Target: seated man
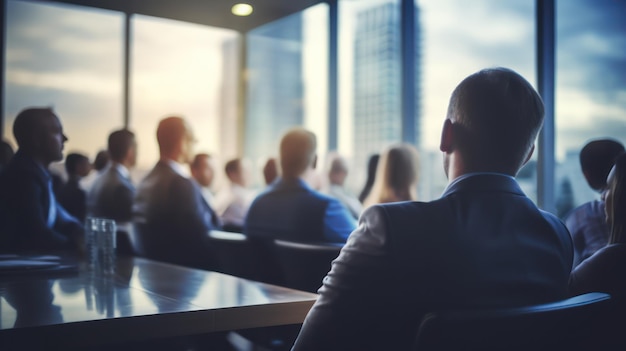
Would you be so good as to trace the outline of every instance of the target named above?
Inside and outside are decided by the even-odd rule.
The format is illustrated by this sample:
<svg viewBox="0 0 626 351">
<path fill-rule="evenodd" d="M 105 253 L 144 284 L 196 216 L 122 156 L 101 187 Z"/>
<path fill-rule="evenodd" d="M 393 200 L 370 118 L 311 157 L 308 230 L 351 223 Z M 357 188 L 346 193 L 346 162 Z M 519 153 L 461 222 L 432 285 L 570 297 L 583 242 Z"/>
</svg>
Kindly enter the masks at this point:
<svg viewBox="0 0 626 351">
<path fill-rule="evenodd" d="M 572 237 L 574 248 L 574 268 L 598 250 L 607 245 L 609 237 L 609 228 L 606 222 L 605 213 L 605 202 L 599 197 L 598 199 L 585 203 L 574 209 L 566 216 L 565 223 Z M 584 146 L 579 155 L 582 172 L 590 187 L 600 194 L 607 189 L 607 178 L 617 156 L 624 151 L 624 146 L 615 140 L 607 139 L 592 140 Z"/>
<path fill-rule="evenodd" d="M 67 140 L 60 121 L 50 108 L 28 108 L 18 113 L 13 126 L 13 132 L 18 145 L 18 150 L 0 177 L 0 240 L 0 250 L 4 252 L 15 252 L 28 251 L 49 252 L 59 250 L 75 250 L 82 251 L 83 237 L 83 225 L 58 203 L 52 190 L 52 182 L 48 167 L 53 161 L 60 161 L 63 157 L 63 146 Z"/>
<path fill-rule="evenodd" d="M 544 109 L 540 97 L 526 80 L 510 69 L 496 68 L 480 71 L 463 80 L 452 95 L 442 133 L 440 148 L 444 155 L 444 169 L 450 182 L 441 198 L 430 202 L 407 202 L 371 206 L 361 215 L 358 228 L 353 232 L 323 282 L 318 299 L 307 316 L 293 350 L 410 350 L 421 320 L 429 311 L 531 305 L 565 298 L 572 261 L 572 243 L 567 229 L 555 216 L 539 209 L 521 190 L 514 177 L 533 152 L 535 138 L 543 123 Z"/>
<path fill-rule="evenodd" d="M 82 223 L 85 219 L 86 213 L 86 194 L 79 184 L 80 180 L 88 175 L 91 170 L 91 165 L 88 158 L 84 155 L 76 153 L 70 153 L 66 158 L 65 163 L 65 167 L 68 177 L 68 181 L 60 187 L 58 194 L 58 201 L 67 211 L 70 214 L 76 218 Z"/>
<path fill-rule="evenodd" d="M 219 192 L 215 200 L 217 212 L 221 218 L 225 229 L 237 232 L 242 232 L 245 219 L 251 203 L 254 198 L 254 193 L 246 188 L 248 184 L 249 172 L 248 166 L 244 159 L 233 159 L 226 163 L 225 168 L 225 172 L 230 183 L 228 187 Z"/>
<path fill-rule="evenodd" d="M 90 190 L 87 198 L 88 208 L 88 212 L 90 216 L 113 219 L 119 222 L 130 222 L 132 219 L 132 209 L 135 192 L 135 188 L 131 181 L 129 171 L 136 165 L 137 151 L 137 146 L 134 133 L 124 129 L 115 131 L 109 135 L 108 144 L 109 166 L 105 168 L 95 181 Z"/>
<path fill-rule="evenodd" d="M 209 252 L 206 239 L 209 230 L 219 228 L 218 218 L 204 199 L 197 184 L 186 176 L 183 164 L 191 161 L 193 144 L 195 140 L 189 125 L 181 117 L 169 117 L 160 121 L 157 130 L 157 138 L 160 154 L 160 160 L 139 185 L 133 208 L 133 218 L 141 246 L 149 258 L 205 269 L 215 269 L 215 262 Z"/>
<path fill-rule="evenodd" d="M 273 182 L 269 187 L 267 191 L 258 196 L 251 205 L 246 220 L 244 233 L 252 237 L 307 242 L 321 242 L 344 243 L 350 233 L 355 227 L 355 221 L 345 207 L 337 200 L 313 190 L 300 178 L 316 166 L 316 138 L 314 134 L 306 130 L 298 128 L 290 131 L 282 138 L 280 145 L 280 162 L 282 169 L 282 177 Z"/>
<path fill-rule="evenodd" d="M 342 157 L 338 155 L 333 155 L 330 164 L 330 169 L 328 173 L 328 178 L 329 182 L 328 193 L 329 195 L 338 199 L 350 212 L 354 218 L 358 218 L 363 208 L 361 203 L 356 196 L 349 193 L 344 187 L 344 183 L 348 174 L 348 166 L 346 160 Z"/>
</svg>

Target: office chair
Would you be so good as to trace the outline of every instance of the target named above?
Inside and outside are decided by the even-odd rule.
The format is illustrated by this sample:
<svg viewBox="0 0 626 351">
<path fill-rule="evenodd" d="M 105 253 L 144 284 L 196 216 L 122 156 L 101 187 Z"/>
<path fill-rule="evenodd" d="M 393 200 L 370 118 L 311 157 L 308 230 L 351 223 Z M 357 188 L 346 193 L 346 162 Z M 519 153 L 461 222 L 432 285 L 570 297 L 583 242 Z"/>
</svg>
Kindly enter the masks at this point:
<svg viewBox="0 0 626 351">
<path fill-rule="evenodd" d="M 524 307 L 476 310 L 451 311 L 432 313 L 425 316 L 419 328 L 414 351 L 456 350 L 583 350 L 604 349 L 602 345 L 610 347 L 613 341 L 606 338 L 604 324 L 610 320 L 610 295 L 602 293 L 588 293 L 556 302 Z"/>
<path fill-rule="evenodd" d="M 320 243 L 303 243 L 280 240 L 274 240 L 274 249 L 276 256 L 284 274 L 286 285 L 291 288 L 316 293 L 319 288 L 322 284 L 322 281 L 330 269 L 331 263 L 338 255 L 343 245 L 342 244 Z"/>
</svg>

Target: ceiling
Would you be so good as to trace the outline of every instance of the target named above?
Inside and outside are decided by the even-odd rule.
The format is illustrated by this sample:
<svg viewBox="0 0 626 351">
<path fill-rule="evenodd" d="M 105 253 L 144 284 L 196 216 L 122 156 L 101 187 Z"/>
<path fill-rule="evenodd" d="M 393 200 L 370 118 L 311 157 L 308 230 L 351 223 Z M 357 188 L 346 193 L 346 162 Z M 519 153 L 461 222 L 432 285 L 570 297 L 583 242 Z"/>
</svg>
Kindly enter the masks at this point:
<svg viewBox="0 0 626 351">
<path fill-rule="evenodd" d="M 300 11 L 315 4 L 329 1 L 318 0 L 184 0 L 54 0 L 52 1 L 111 10 L 134 14 L 140 14 L 177 20 L 206 25 L 231 29 L 244 32 L 264 24 Z M 231 14 L 231 7 L 238 2 L 244 2 L 250 4 L 254 7 L 254 11 L 249 17 L 239 17 Z"/>
</svg>

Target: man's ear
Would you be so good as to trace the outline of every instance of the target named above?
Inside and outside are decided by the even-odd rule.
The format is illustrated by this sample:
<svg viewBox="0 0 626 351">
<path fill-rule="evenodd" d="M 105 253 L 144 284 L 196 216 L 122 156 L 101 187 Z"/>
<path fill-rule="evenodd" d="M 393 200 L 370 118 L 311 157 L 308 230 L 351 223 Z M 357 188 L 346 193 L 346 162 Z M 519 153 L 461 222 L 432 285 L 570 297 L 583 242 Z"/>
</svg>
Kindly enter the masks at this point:
<svg viewBox="0 0 626 351">
<path fill-rule="evenodd" d="M 444 122 L 443 129 L 442 127 L 442 132 L 440 144 L 440 151 L 448 153 L 453 151 L 454 145 L 454 127 L 452 122 L 448 117 Z"/>
<path fill-rule="evenodd" d="M 535 144 L 532 144 L 530 150 L 527 155 L 526 158 L 522 164 L 522 166 L 526 165 L 526 164 L 531 158 L 534 152 L 535 148 Z"/>
<path fill-rule="evenodd" d="M 318 158 L 316 154 L 313 159 L 312 165 L 312 169 L 316 169 L 317 163 Z"/>
</svg>

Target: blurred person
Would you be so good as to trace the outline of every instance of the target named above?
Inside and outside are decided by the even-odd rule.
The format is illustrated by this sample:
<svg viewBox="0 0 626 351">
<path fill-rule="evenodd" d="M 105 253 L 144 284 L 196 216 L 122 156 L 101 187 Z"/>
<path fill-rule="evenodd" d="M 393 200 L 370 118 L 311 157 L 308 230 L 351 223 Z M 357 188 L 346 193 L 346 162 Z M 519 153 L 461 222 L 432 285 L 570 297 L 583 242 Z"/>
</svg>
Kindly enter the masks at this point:
<svg viewBox="0 0 626 351">
<path fill-rule="evenodd" d="M 62 160 L 64 143 L 68 140 L 64 133 L 60 120 L 50 108 L 26 108 L 18 114 L 13 125 L 13 133 L 18 145 L 18 150 L 0 177 L 0 240 L 0 250 L 6 252 L 36 251 L 41 252 L 53 252 L 57 250 L 72 250 L 83 251 L 83 239 L 84 233 L 82 224 L 59 204 L 52 190 L 52 181 L 48 167 L 53 162 Z"/>
<path fill-rule="evenodd" d="M 571 211 L 565 218 L 565 223 L 572 237 L 574 248 L 574 267 L 589 257 L 595 252 L 607 244 L 609 236 L 609 228 L 606 222 L 604 201 L 600 198 L 583 204 Z M 607 189 L 607 177 L 614 163 L 616 157 L 626 149 L 620 142 L 610 139 L 598 139 L 588 142 L 582 149 L 579 156 L 582 173 L 590 187 L 600 194 Z"/>
<path fill-rule="evenodd" d="M 354 218 L 358 218 L 362 210 L 362 205 L 358 199 L 347 191 L 344 186 L 345 181 L 348 175 L 348 168 L 347 161 L 341 156 L 337 154 L 331 155 L 330 168 L 328 172 L 328 176 L 329 184 L 327 192 L 331 196 L 337 198 L 350 212 Z"/>
<path fill-rule="evenodd" d="M 464 79 L 452 93 L 440 141 L 444 167 L 449 183 L 441 198 L 430 202 L 404 202 L 371 206 L 361 214 L 358 228 L 353 232 L 324 280 L 317 299 L 305 320 L 292 350 L 408 350 L 412 348 L 420 322 L 427 313 L 432 311 L 526 306 L 563 299 L 567 296 L 568 280 L 572 262 L 572 242 L 566 227 L 556 216 L 541 210 L 523 193 L 514 177 L 532 155 L 536 137 L 543 123 L 544 110 L 541 98 L 525 79 L 509 69 L 495 68 L 480 71 Z"/>
<path fill-rule="evenodd" d="M 195 138 L 190 126 L 183 118 L 174 116 L 160 120 L 157 129 L 157 139 L 159 147 L 160 159 L 138 186 L 133 208 L 133 219 L 142 241 L 141 245 L 151 258 L 168 262 L 204 269 L 216 269 L 216 264 L 207 245 L 206 236 L 209 230 L 220 228 L 219 219 L 202 195 L 199 187 L 195 181 L 187 177 L 184 165 L 192 161 Z"/>
<path fill-rule="evenodd" d="M 81 179 L 87 176 L 91 171 L 91 164 L 89 160 L 85 155 L 77 153 L 71 153 L 67 155 L 65 162 L 65 168 L 68 178 L 67 182 L 61 186 L 58 192 L 58 198 L 59 202 L 67 211 L 81 222 L 84 222 L 86 215 L 86 193 L 81 187 L 79 183 Z"/>
<path fill-rule="evenodd" d="M 244 160 L 237 158 L 227 162 L 225 166 L 225 173 L 229 181 L 228 186 L 218 193 L 215 201 L 216 205 L 216 211 L 221 218 L 225 230 L 237 232 L 242 232 L 248 210 L 255 195 L 253 191 L 247 189 L 249 184 L 250 172 L 248 163 Z"/>
<path fill-rule="evenodd" d="M 277 160 L 274 158 L 269 158 L 266 162 L 263 168 L 263 172 L 265 184 L 269 186 L 271 184 L 279 177 L 278 170 Z"/>
<path fill-rule="evenodd" d="M 386 149 L 381 156 L 377 168 L 375 180 L 370 193 L 364 202 L 364 207 L 368 207 L 375 204 L 404 201 L 413 201 L 417 199 L 418 161 L 418 157 L 417 150 L 412 146 L 408 144 L 397 144 Z"/>
<path fill-rule="evenodd" d="M 273 182 L 264 193 L 260 194 L 251 205 L 245 223 L 244 233 L 248 236 L 267 239 L 278 239 L 305 242 L 323 242 L 344 243 L 356 224 L 354 219 L 347 210 L 338 200 L 313 190 L 302 178 L 306 174 L 316 166 L 317 159 L 316 148 L 317 141 L 315 135 L 310 131 L 300 128 L 296 128 L 287 132 L 282 138 L 280 144 L 280 163 L 282 170 L 282 177 Z"/>
<path fill-rule="evenodd" d="M 101 175 L 108 165 L 110 159 L 109 154 L 107 150 L 101 150 L 97 153 L 91 168 L 96 171 L 90 173 L 89 175 L 80 180 L 80 184 L 83 189 L 88 192 L 91 188 L 96 179 L 100 175 Z"/>
<path fill-rule="evenodd" d="M 376 172 L 380 156 L 379 154 L 375 154 L 370 156 L 368 160 L 367 171 L 367 176 L 366 183 L 358 197 L 360 202 L 363 203 L 369 194 L 374 183 L 376 176 Z"/>
<path fill-rule="evenodd" d="M 1 142 L 0 140 L 0 173 L 7 166 L 14 154 L 13 148 L 11 146 L 8 142 L 2 140 Z"/>
<path fill-rule="evenodd" d="M 213 208 L 215 205 L 215 201 L 213 193 L 211 189 L 215 175 L 215 167 L 213 158 L 209 154 L 203 153 L 198 153 L 193 159 L 190 165 L 190 170 L 192 177 L 200 187 L 203 196 L 209 205 Z"/>
<path fill-rule="evenodd" d="M 600 249 L 574 269 L 570 277 L 570 295 L 574 296 L 590 292 L 600 292 L 609 293 L 622 307 L 625 302 L 626 292 L 626 253 L 626 154 L 622 153 L 617 158 L 614 166 L 610 172 L 607 180 L 608 188 L 604 194 L 605 204 L 605 216 L 610 228 L 610 235 L 608 241 L 608 245 Z"/>
<path fill-rule="evenodd" d="M 130 177 L 130 171 L 135 167 L 137 158 L 137 143 L 134 133 L 126 129 L 121 129 L 111 133 L 108 138 L 108 149 L 107 154 L 109 157 L 108 165 L 101 173 L 95 181 L 88 194 L 87 200 L 89 216 L 113 219 L 119 222 L 130 222 L 132 219 L 132 211 L 133 201 L 135 194 L 135 187 Z"/>
</svg>

